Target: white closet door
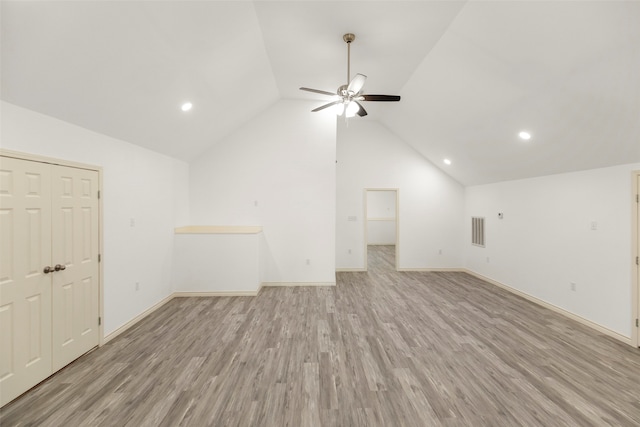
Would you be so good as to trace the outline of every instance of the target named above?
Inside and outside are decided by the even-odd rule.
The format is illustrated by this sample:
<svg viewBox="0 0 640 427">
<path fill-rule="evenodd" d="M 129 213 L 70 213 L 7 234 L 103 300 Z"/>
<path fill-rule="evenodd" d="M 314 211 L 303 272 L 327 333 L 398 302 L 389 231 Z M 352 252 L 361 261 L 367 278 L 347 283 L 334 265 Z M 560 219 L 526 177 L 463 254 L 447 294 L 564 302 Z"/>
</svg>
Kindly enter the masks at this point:
<svg viewBox="0 0 640 427">
<path fill-rule="evenodd" d="M 53 226 L 52 263 L 60 269 L 53 274 L 53 371 L 56 371 L 99 344 L 99 267 L 98 263 L 99 233 L 98 172 L 89 170 L 54 165 L 52 172 L 52 204 L 53 208 L 52 221 Z"/>
<path fill-rule="evenodd" d="M 50 266 L 51 256 L 51 228 L 50 165 L 4 157 L 0 157 L 0 354 L 0 406 L 5 404 L 44 379 L 51 373 L 52 361 L 51 320 L 51 273 L 45 275 L 43 267 Z"/>
</svg>

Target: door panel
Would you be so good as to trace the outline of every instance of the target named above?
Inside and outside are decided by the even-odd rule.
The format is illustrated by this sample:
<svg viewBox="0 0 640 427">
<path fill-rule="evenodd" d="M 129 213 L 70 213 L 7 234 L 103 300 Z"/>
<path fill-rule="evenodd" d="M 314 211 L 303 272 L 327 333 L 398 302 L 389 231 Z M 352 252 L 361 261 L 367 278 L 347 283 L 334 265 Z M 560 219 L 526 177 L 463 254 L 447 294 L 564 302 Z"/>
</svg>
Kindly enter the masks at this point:
<svg viewBox="0 0 640 427">
<path fill-rule="evenodd" d="M 97 193 L 99 184 L 98 172 L 55 165 L 52 172 L 52 203 L 53 209 L 52 220 L 53 228 L 52 263 L 64 266 L 64 270 L 57 271 L 53 276 L 53 370 L 56 371 L 97 345 L 99 341 L 99 275 L 98 254 L 99 218 Z"/>
<path fill-rule="evenodd" d="M 51 222 L 50 165 L 41 163 L 0 157 L 0 231 L 1 235 L 0 270 L 0 405 L 3 405 L 50 375 L 52 363 L 51 324 L 51 274 L 44 274 L 43 269 L 51 262 Z"/>
</svg>

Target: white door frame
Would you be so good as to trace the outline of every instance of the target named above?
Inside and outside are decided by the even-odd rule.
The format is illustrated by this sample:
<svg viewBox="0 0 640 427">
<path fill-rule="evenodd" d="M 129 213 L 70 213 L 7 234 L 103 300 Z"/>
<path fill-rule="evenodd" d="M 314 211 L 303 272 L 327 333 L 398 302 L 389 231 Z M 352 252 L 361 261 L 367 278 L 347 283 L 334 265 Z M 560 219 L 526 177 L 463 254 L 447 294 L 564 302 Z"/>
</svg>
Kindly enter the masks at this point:
<svg viewBox="0 0 640 427">
<path fill-rule="evenodd" d="M 368 191 L 394 191 L 396 195 L 395 206 L 396 211 L 395 214 L 396 234 L 394 267 L 396 271 L 398 271 L 399 249 L 399 197 L 399 188 L 365 188 L 363 192 L 363 214 L 364 232 L 363 236 L 364 246 L 364 271 L 368 271 L 368 225 L 367 202 L 367 195 Z"/>
<path fill-rule="evenodd" d="M 640 265 L 638 265 L 636 260 L 640 257 L 640 204 L 638 200 L 640 192 L 640 171 L 632 171 L 632 216 L 631 214 L 632 221 L 631 227 L 632 233 L 632 259 L 631 266 L 632 290 L 632 328 L 631 339 L 633 347 L 640 347 L 640 328 L 636 323 L 640 317 Z"/>
<path fill-rule="evenodd" d="M 98 172 L 98 179 L 99 183 L 98 188 L 99 194 L 103 195 L 103 187 L 102 189 L 103 177 L 102 168 L 97 166 L 32 154 L 3 149 L 0 148 L 0 154 L 1 156 L 43 163 L 90 170 Z M 104 345 L 104 289 L 103 285 L 104 281 L 104 257 L 101 255 L 104 253 L 103 242 L 103 211 L 102 196 L 98 201 L 99 216 L 98 220 L 99 236 L 99 252 L 101 260 L 99 263 L 99 316 L 101 320 L 99 327 L 99 346 Z"/>
</svg>

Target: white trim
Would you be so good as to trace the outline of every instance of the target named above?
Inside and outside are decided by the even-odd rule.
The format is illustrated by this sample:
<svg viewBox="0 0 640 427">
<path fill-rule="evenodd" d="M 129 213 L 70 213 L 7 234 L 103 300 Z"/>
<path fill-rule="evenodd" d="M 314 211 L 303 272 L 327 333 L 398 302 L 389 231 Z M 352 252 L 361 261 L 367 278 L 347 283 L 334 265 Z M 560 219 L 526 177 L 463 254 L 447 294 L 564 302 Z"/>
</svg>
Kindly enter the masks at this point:
<svg viewBox="0 0 640 427">
<path fill-rule="evenodd" d="M 525 299 L 580 323 L 597 331 L 627 344 L 632 345 L 631 338 L 623 335 L 606 327 L 552 304 L 533 296 L 507 285 L 487 277 L 468 269 L 461 270 L 482 280 L 506 290 Z"/>
<path fill-rule="evenodd" d="M 630 338 L 566 310 L 497 281 L 465 268 L 436 268 L 432 269 L 402 269 L 401 272 L 463 272 L 471 275 L 479 279 L 508 291 L 525 299 L 567 317 L 595 330 L 629 345 L 635 345 Z M 165 298 L 129 321 L 108 335 L 104 337 L 103 344 L 109 342 L 164 305 L 174 298 L 187 297 L 210 297 L 233 296 L 255 296 L 259 293 L 260 289 L 257 291 L 233 291 L 211 292 L 175 292 Z M 336 282 L 328 282 L 324 283 L 316 282 L 262 282 L 262 287 L 336 286 Z M 346 269 L 338 269 L 335 271 L 356 272 L 363 272 L 366 270 Z"/>
<path fill-rule="evenodd" d="M 386 217 L 384 218 L 367 218 L 368 221 L 395 221 L 396 219 L 397 218 Z"/>
<path fill-rule="evenodd" d="M 640 179 L 640 171 L 632 171 L 632 193 L 631 232 L 632 236 L 631 261 L 631 288 L 632 292 L 631 301 L 632 324 L 631 343 L 634 347 L 640 347 L 640 329 L 636 325 L 636 319 L 640 319 L 640 267 L 636 263 L 636 257 L 640 257 L 640 231 L 638 228 L 640 220 L 640 205 L 636 199 L 640 193 L 640 186 L 637 184 Z"/>
<path fill-rule="evenodd" d="M 263 282 L 261 287 L 319 287 L 336 286 L 336 282 Z"/>
<path fill-rule="evenodd" d="M 368 216 L 367 201 L 367 191 L 366 187 L 363 192 L 363 228 L 364 226 L 363 235 L 364 251 L 363 255 L 363 259 L 364 263 L 363 265 L 364 271 L 368 271 L 368 221 L 367 214 Z"/>
<path fill-rule="evenodd" d="M 102 174 L 102 168 L 99 166 L 49 157 L 35 154 L 20 152 L 0 148 L 0 155 L 6 157 L 38 162 L 63 166 L 72 167 L 80 169 L 84 169 L 98 171 Z"/>
<path fill-rule="evenodd" d="M 171 300 L 172 300 L 175 295 L 171 294 L 143 312 L 133 318 L 121 326 L 111 333 L 104 337 L 103 344 L 105 344 L 120 335 L 146 317 L 163 306 Z"/>
<path fill-rule="evenodd" d="M 361 268 L 336 268 L 335 272 L 367 272 L 367 269 Z"/>
<path fill-rule="evenodd" d="M 166 304 L 174 298 L 191 297 L 217 297 L 240 296 L 246 296 L 250 297 L 257 296 L 260 290 L 259 288 L 257 291 L 230 291 L 208 292 L 175 292 L 169 295 L 151 307 L 147 309 L 124 324 L 111 333 L 104 337 L 103 344 L 105 344 L 118 336 Z"/>
<path fill-rule="evenodd" d="M 467 272 L 467 270 L 463 268 L 399 268 L 398 271 L 401 272 Z"/>
<path fill-rule="evenodd" d="M 104 234 L 103 230 L 104 224 L 104 210 L 103 202 L 104 198 L 103 181 L 103 175 L 102 168 L 98 168 L 98 189 L 100 196 L 98 202 L 98 210 L 99 208 L 98 217 L 99 229 L 98 246 L 100 261 L 98 264 L 99 268 L 99 310 L 100 325 L 99 326 L 99 347 L 104 345 L 104 321 L 105 317 L 104 312 L 104 265 L 105 261 L 104 240 Z"/>
<path fill-rule="evenodd" d="M 259 292 L 259 289 L 255 291 L 224 291 L 202 292 L 185 292 L 181 291 L 179 292 L 175 292 L 171 295 L 175 298 L 190 297 L 218 297 L 241 296 L 257 296 Z"/>
<path fill-rule="evenodd" d="M 257 296 L 263 286 L 290 286 L 294 287 L 307 286 L 336 286 L 336 282 L 328 282 L 324 283 L 314 282 L 264 282 L 258 290 L 254 291 L 227 291 L 205 292 L 174 292 L 140 314 L 136 316 L 121 326 L 111 333 L 104 337 L 103 345 L 120 335 L 152 313 L 163 306 L 174 298 L 191 297 L 220 297 L 239 296 L 252 297 Z"/>
</svg>

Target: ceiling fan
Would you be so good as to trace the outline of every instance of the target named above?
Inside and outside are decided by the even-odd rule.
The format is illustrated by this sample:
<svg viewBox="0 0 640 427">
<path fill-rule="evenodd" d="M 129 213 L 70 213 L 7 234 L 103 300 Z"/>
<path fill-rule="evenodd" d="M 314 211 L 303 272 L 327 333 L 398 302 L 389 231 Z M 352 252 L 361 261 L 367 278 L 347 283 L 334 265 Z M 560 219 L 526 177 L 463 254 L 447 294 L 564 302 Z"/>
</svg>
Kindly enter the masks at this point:
<svg viewBox="0 0 640 427">
<path fill-rule="evenodd" d="M 350 45 L 355 39 L 355 34 L 348 33 L 343 35 L 343 39 L 347 44 L 348 57 L 347 68 L 347 80 L 348 84 L 343 85 L 338 88 L 336 93 L 315 89 L 300 87 L 300 90 L 327 95 L 334 97 L 337 95 L 339 99 L 321 106 L 312 110 L 312 112 L 317 112 L 332 106 L 336 106 L 336 111 L 338 115 L 345 114 L 346 117 L 354 117 L 356 114 L 361 117 L 368 115 L 366 111 L 360 103 L 360 101 L 372 101 L 395 102 L 400 101 L 401 97 L 396 95 L 370 95 L 362 93 L 362 89 L 366 80 L 367 76 L 362 74 L 356 74 L 352 80 L 350 77 Z"/>
</svg>

